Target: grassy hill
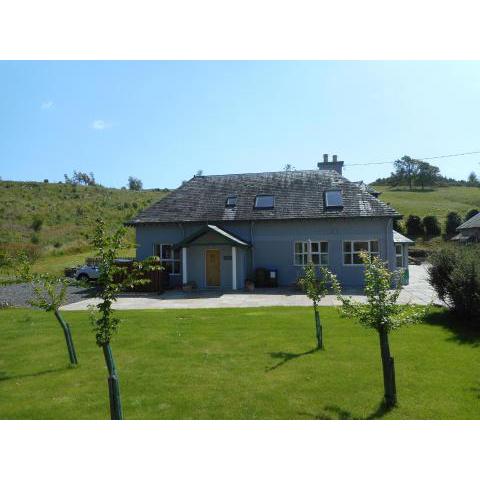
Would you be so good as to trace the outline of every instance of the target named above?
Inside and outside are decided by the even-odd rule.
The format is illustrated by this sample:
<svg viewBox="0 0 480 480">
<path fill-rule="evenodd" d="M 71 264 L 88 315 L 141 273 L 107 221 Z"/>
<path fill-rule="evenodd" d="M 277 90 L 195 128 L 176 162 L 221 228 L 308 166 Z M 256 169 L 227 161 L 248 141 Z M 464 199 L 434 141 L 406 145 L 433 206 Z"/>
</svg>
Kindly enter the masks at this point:
<svg viewBox="0 0 480 480">
<path fill-rule="evenodd" d="M 58 272 L 65 266 L 81 263 L 86 255 L 91 254 L 88 241 L 85 237 L 91 230 L 95 218 L 100 215 L 110 227 L 118 226 L 144 208 L 166 195 L 169 190 L 157 190 L 133 191 L 95 186 L 79 186 L 64 184 L 54 184 L 31 182 L 0 181 L 0 250 L 14 251 L 18 249 L 25 249 L 37 259 L 36 268 L 42 270 L 53 269 Z M 129 229 L 129 239 L 133 241 L 134 231 Z"/>
<path fill-rule="evenodd" d="M 463 218 L 468 211 L 473 208 L 480 210 L 480 188 L 470 187 L 458 187 L 454 186 L 444 187 L 440 187 L 423 191 L 419 190 L 410 191 L 403 187 L 391 187 L 383 185 L 374 185 L 374 188 L 382 193 L 380 199 L 385 202 L 390 204 L 406 218 L 410 214 L 422 217 L 429 215 L 436 215 L 443 228 L 447 214 L 451 211 L 457 211 Z"/>
</svg>

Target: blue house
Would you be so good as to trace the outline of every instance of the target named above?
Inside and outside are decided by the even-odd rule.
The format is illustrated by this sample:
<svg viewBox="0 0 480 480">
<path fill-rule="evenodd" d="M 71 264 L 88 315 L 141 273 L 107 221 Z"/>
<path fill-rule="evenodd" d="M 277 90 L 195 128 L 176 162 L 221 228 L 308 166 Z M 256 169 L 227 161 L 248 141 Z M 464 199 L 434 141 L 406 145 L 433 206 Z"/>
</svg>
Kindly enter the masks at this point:
<svg viewBox="0 0 480 480">
<path fill-rule="evenodd" d="M 325 155 L 317 170 L 202 176 L 196 176 L 142 212 L 128 223 L 136 228 L 137 259 L 141 260 L 152 255 L 158 256 L 169 275 L 171 286 L 193 282 L 200 288 L 242 289 L 247 279 L 253 279 L 257 268 L 272 269 L 280 287 L 294 284 L 308 262 L 327 267 L 337 275 L 344 286 L 361 286 L 363 282 L 363 268 L 359 254 L 366 251 L 385 260 L 391 269 L 408 268 L 408 239 L 393 231 L 393 220 L 402 216 L 388 205 L 377 199 L 378 195 L 361 182 L 351 182 L 342 176 L 343 163 L 334 156 L 332 161 Z"/>
</svg>

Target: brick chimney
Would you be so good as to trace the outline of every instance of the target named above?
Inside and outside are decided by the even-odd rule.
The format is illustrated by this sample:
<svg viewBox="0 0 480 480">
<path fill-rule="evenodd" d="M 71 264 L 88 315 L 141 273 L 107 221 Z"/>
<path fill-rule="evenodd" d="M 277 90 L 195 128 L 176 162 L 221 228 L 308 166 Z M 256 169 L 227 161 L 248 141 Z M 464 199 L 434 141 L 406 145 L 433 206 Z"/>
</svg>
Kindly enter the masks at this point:
<svg viewBox="0 0 480 480">
<path fill-rule="evenodd" d="M 338 161 L 338 155 L 332 155 L 333 162 L 328 162 L 328 154 L 323 154 L 323 162 L 318 162 L 317 167 L 318 165 L 318 169 L 323 171 L 326 170 L 333 170 L 342 175 L 344 162 L 342 161 Z"/>
</svg>

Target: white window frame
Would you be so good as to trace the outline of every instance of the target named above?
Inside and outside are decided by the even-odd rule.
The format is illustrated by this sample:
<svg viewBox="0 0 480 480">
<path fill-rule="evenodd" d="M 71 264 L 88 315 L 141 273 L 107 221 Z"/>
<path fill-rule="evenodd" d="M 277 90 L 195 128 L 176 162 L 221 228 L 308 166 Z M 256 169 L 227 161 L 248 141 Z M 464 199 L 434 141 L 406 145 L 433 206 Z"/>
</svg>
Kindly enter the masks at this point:
<svg viewBox="0 0 480 480">
<path fill-rule="evenodd" d="M 404 251 L 405 247 L 404 244 L 398 243 L 396 243 L 395 246 L 396 268 L 405 268 L 405 264 Z M 401 259 L 401 263 L 402 264 L 398 265 L 398 261 L 399 257 Z M 397 247 L 400 247 L 400 253 L 397 252 Z"/>
<path fill-rule="evenodd" d="M 342 245 L 342 258 L 343 266 L 348 267 L 360 267 L 364 266 L 363 263 L 353 263 L 353 258 L 354 254 L 358 254 L 365 250 L 354 250 L 353 243 L 368 243 L 368 254 L 370 255 L 374 254 L 380 257 L 380 243 L 378 239 L 370 239 L 368 240 L 343 240 Z M 372 253 L 371 244 L 373 242 L 377 242 L 378 246 L 378 251 L 373 251 Z M 345 244 L 350 243 L 351 247 L 351 251 L 346 253 L 345 248 Z M 345 263 L 345 255 L 350 255 L 352 263 Z"/>
<path fill-rule="evenodd" d="M 294 266 L 299 267 L 303 267 L 307 266 L 310 259 L 312 259 L 312 255 L 319 255 L 319 263 L 314 265 L 319 267 L 322 266 L 329 266 L 329 242 L 322 240 L 316 240 L 312 241 L 308 240 L 295 240 L 293 246 L 293 262 Z M 301 256 L 302 258 L 307 257 L 307 263 L 297 263 L 297 256 Z M 302 252 L 297 254 L 296 247 L 298 243 L 302 244 Z M 318 252 L 313 252 L 311 248 L 312 244 L 318 244 Z M 323 243 L 327 245 L 327 253 L 321 251 L 321 244 Z M 326 263 L 322 263 L 322 256 L 327 258 Z"/>
<path fill-rule="evenodd" d="M 153 255 L 160 257 L 160 264 L 163 266 L 164 263 L 172 263 L 172 272 L 175 271 L 174 264 L 178 262 L 179 268 L 178 267 L 179 273 L 171 273 L 168 275 L 181 276 L 182 274 L 180 251 L 178 254 L 178 258 L 175 258 L 175 253 L 173 249 L 173 244 L 169 243 L 153 243 Z M 167 246 L 171 247 L 172 254 L 172 258 L 163 258 L 162 255 L 163 246 Z M 157 248 L 160 254 L 161 255 L 157 255 Z"/>
</svg>

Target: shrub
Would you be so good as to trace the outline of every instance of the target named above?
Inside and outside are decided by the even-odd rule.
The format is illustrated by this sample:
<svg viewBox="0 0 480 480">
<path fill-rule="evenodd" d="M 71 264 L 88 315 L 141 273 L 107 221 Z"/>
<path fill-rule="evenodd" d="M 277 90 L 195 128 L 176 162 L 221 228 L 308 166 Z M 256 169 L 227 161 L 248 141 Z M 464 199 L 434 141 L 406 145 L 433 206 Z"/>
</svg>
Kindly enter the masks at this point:
<svg viewBox="0 0 480 480">
<path fill-rule="evenodd" d="M 420 217 L 419 217 L 415 215 L 410 215 L 407 219 L 406 223 L 407 235 L 415 237 L 424 235 L 424 231 L 422 223 Z"/>
<path fill-rule="evenodd" d="M 38 236 L 34 233 L 35 234 L 32 234 L 31 238 L 31 242 L 36 245 L 37 244 L 39 244 L 40 240 Z"/>
<path fill-rule="evenodd" d="M 43 225 L 43 219 L 37 216 L 35 216 L 32 221 L 31 227 L 35 232 L 39 232 L 41 229 Z"/>
<path fill-rule="evenodd" d="M 430 283 L 434 288 L 440 299 L 446 303 L 458 319 L 470 322 L 478 322 L 480 318 L 480 246 L 476 245 L 469 246 L 451 246 L 445 247 L 434 253 L 428 258 L 431 264 L 428 270 Z"/>
<path fill-rule="evenodd" d="M 479 213 L 480 213 L 477 209 L 471 209 L 466 215 L 464 221 L 465 219 L 465 222 Z"/>
<path fill-rule="evenodd" d="M 40 248 L 35 245 L 23 243 L 0 243 L 0 266 L 6 266 L 10 265 L 10 259 L 18 257 L 21 255 L 25 255 L 32 262 L 36 260 L 40 257 Z"/>
<path fill-rule="evenodd" d="M 456 234 L 456 230 L 458 226 L 459 226 L 463 223 L 461 218 L 459 214 L 456 212 L 449 212 L 447 216 L 446 222 L 446 226 L 445 231 L 447 236 L 452 236 Z"/>
<path fill-rule="evenodd" d="M 441 229 L 440 225 L 436 216 L 426 216 L 423 220 L 423 226 L 425 231 L 425 235 L 431 237 L 439 236 L 441 233 Z"/>
</svg>

